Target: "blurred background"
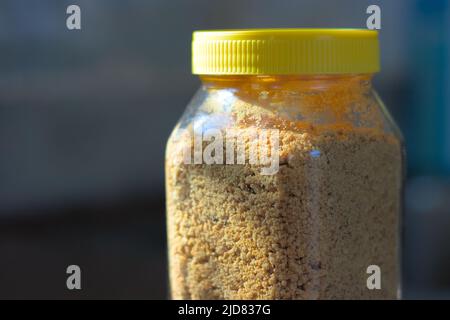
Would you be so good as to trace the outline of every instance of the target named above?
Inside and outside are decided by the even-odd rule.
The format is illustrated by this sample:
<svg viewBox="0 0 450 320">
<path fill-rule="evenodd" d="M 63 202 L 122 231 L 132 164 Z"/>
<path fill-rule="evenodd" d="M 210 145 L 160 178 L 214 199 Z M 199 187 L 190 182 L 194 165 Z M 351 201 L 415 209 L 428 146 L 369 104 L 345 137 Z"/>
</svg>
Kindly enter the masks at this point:
<svg viewBox="0 0 450 320">
<path fill-rule="evenodd" d="M 0 298 L 133 298 L 164 299 L 168 297 L 167 283 L 164 192 L 164 147 L 168 136 L 199 84 L 198 79 L 190 74 L 190 43 L 192 30 L 201 29 L 276 27 L 366 27 L 366 8 L 373 3 L 381 7 L 381 30 L 382 72 L 376 76 L 375 85 L 405 135 L 408 158 L 408 168 L 405 194 L 403 283 L 405 298 L 450 298 L 450 0 L 398 0 L 394 1 L 254 0 L 176 0 L 123 1 L 115 0 L 43 0 L 39 1 L 1 0 L 0 5 Z M 66 290 L 66 269 L 72 263 L 82 268 L 82 291 Z M 82 31 L 69 31 L 66 27 L 66 7 L 71 4 L 80 5 Z"/>
</svg>

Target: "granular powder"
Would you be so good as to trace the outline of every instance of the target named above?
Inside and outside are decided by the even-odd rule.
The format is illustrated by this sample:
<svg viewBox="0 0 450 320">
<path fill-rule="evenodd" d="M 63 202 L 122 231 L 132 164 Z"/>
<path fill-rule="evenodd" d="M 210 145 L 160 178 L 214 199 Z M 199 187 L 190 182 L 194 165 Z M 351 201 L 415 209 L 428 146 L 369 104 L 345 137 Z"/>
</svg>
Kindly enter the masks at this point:
<svg viewBox="0 0 450 320">
<path fill-rule="evenodd" d="M 397 298 L 398 270 L 398 237 L 401 178 L 401 144 L 395 136 L 376 127 L 370 128 L 333 124 L 314 125 L 298 121 L 289 122 L 280 120 L 278 115 L 262 114 L 255 105 L 247 105 L 240 100 L 235 100 L 232 107 L 236 124 L 269 123 L 279 128 L 280 167 L 275 175 L 261 175 L 258 165 L 218 165 L 166 163 L 166 172 L 170 276 L 172 297 L 176 299 L 392 299 Z M 368 290 L 366 283 L 368 275 L 366 271 L 371 264 L 381 268 L 381 290 Z M 191 148 L 192 140 L 186 139 L 168 143 L 167 158 L 171 158 L 182 144 Z M 316 97 L 312 103 L 318 105 L 318 101 L 330 101 L 328 96 Z M 333 99 L 337 106 L 349 96 Z"/>
</svg>

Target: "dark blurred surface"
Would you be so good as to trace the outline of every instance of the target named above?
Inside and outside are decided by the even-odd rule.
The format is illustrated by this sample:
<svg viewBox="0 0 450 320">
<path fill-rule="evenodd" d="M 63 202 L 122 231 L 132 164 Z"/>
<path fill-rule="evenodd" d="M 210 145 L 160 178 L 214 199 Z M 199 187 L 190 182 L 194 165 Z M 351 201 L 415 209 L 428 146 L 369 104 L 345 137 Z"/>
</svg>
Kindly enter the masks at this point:
<svg viewBox="0 0 450 320">
<path fill-rule="evenodd" d="M 86 205 L 74 205 L 69 208 L 54 209 L 31 212 L 20 212 L 29 217 L 6 220 L 0 224 L 0 251 L 1 255 L 0 278 L 0 299 L 28 298 L 53 299 L 69 298 L 86 299 L 100 298 L 105 299 L 158 299 L 166 297 L 165 235 L 163 211 L 164 205 L 162 199 L 152 199 L 147 196 L 134 196 L 120 201 L 112 200 L 107 203 L 90 203 Z M 82 290 L 69 291 L 66 287 L 66 267 L 73 264 L 80 265 L 82 272 Z"/>
<path fill-rule="evenodd" d="M 167 285 L 164 198 L 164 146 L 169 134 L 200 82 L 190 74 L 190 43 L 192 30 L 265 27 L 366 27 L 366 9 L 371 3 L 380 5 L 382 12 L 382 28 L 380 35 L 382 54 L 382 72 L 375 77 L 375 85 L 404 133 L 408 154 L 408 176 L 405 195 L 404 294 L 407 298 L 450 298 L 450 111 L 450 31 L 450 8 L 447 0 L 341 1 L 306 0 L 302 1 L 237 0 L 219 1 L 196 0 L 192 1 L 123 1 L 115 0 L 41 1 L 5 0 L 0 3 L 0 298 L 167 298 Z M 66 27 L 66 9 L 69 4 L 79 4 L 82 14 L 82 31 L 69 31 Z M 82 268 L 82 291 L 66 290 L 66 266 L 76 264 Z"/>
</svg>

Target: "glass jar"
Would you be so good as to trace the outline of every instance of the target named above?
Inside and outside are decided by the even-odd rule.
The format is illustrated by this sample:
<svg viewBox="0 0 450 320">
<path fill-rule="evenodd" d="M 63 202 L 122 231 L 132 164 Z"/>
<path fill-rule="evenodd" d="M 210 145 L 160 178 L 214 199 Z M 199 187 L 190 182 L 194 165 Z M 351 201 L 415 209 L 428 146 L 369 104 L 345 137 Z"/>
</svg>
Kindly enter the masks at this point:
<svg viewBox="0 0 450 320">
<path fill-rule="evenodd" d="M 372 87 L 371 79 L 379 67 L 377 32 L 368 30 L 310 29 L 207 31 L 193 33 L 193 72 L 200 75 L 202 84 L 169 139 L 166 152 L 166 184 L 168 241 L 171 294 L 174 299 L 394 299 L 399 297 L 399 243 L 403 156 L 402 140 L 399 131 Z"/>
</svg>

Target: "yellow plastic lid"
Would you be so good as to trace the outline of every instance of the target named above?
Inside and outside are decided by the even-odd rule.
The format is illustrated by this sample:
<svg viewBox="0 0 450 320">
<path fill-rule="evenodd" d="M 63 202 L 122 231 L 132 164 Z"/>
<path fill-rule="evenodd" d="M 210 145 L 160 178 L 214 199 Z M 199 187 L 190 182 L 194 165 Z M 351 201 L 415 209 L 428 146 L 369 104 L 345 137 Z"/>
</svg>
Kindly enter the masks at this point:
<svg viewBox="0 0 450 320">
<path fill-rule="evenodd" d="M 348 74 L 373 73 L 378 72 L 380 67 L 378 35 L 377 31 L 361 29 L 247 29 L 238 30 L 197 31 L 193 33 L 192 48 L 192 73 L 202 75 L 248 75 L 305 74 Z"/>
</svg>

